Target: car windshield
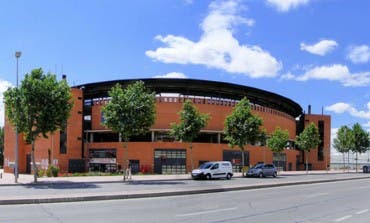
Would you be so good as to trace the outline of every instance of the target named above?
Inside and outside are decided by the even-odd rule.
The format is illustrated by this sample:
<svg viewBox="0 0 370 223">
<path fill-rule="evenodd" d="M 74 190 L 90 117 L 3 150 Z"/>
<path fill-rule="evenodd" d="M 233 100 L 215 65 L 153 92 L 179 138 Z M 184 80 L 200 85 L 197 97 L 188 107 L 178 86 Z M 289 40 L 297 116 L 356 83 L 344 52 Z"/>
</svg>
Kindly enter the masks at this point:
<svg viewBox="0 0 370 223">
<path fill-rule="evenodd" d="M 201 165 L 200 164 L 199 169 L 207 169 L 211 167 L 212 165 L 212 163 L 205 163 Z"/>
<path fill-rule="evenodd" d="M 256 169 L 263 168 L 264 164 L 256 164 L 256 165 L 252 167 L 252 169 Z"/>
</svg>

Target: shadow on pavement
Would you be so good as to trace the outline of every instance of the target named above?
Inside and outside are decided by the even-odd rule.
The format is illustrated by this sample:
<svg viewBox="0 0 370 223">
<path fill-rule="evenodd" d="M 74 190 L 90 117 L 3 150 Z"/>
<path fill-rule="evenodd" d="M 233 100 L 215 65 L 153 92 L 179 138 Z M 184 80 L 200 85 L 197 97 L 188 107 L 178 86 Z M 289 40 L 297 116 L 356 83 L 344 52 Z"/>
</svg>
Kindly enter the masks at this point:
<svg viewBox="0 0 370 223">
<path fill-rule="evenodd" d="M 28 184 L 23 186 L 27 188 L 40 189 L 74 189 L 93 188 L 100 188 L 99 186 L 94 183 L 87 183 L 73 182 L 67 181 L 51 182 L 43 181 L 45 182 L 42 182 L 34 184 Z"/>
<path fill-rule="evenodd" d="M 130 185 L 176 185 L 185 184 L 184 182 L 178 181 L 171 181 L 165 180 L 167 181 L 153 180 L 154 181 L 148 180 L 144 180 L 146 181 L 127 181 L 126 183 Z"/>
</svg>

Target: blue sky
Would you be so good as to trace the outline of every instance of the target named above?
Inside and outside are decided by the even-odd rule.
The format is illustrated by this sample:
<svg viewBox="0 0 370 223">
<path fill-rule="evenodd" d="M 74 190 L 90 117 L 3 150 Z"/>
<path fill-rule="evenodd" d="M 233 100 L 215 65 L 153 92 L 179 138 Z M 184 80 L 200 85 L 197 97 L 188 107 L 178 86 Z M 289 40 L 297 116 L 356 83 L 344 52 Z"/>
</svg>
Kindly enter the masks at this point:
<svg viewBox="0 0 370 223">
<path fill-rule="evenodd" d="M 312 105 L 312 112 L 320 114 L 323 107 L 324 113 L 332 116 L 333 135 L 338 127 L 358 122 L 366 129 L 370 129 L 370 32 L 368 28 L 370 1 L 354 0 L 243 0 L 218 1 L 198 0 L 153 0 L 149 1 L 91 0 L 87 1 L 3 0 L 0 7 L 0 91 L 3 92 L 7 87 L 16 83 L 15 73 L 16 63 L 14 53 L 18 50 L 23 51 L 19 63 L 21 77 L 34 68 L 40 67 L 61 77 L 62 72 L 66 74 L 70 85 L 126 78 L 175 77 L 213 80 L 240 84 L 259 88 L 283 95 L 297 102 L 306 110 L 308 104 Z"/>
</svg>

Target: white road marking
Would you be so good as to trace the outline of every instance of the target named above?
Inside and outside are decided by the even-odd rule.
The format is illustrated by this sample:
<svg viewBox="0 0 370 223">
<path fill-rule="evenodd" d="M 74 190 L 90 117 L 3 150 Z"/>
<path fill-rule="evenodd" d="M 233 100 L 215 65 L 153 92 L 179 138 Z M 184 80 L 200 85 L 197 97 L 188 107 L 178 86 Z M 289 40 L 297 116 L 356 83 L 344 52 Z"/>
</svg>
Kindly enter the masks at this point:
<svg viewBox="0 0 370 223">
<path fill-rule="evenodd" d="M 322 196 L 330 194 L 328 193 L 318 193 L 314 194 L 308 195 L 305 197 L 309 198 L 312 198 Z"/>
<path fill-rule="evenodd" d="M 370 186 L 361 186 L 363 187 L 359 187 L 356 189 L 370 189 Z"/>
<path fill-rule="evenodd" d="M 336 219 L 335 222 L 340 222 L 352 217 L 352 215 L 346 215 L 346 216 Z"/>
<path fill-rule="evenodd" d="M 184 214 L 175 215 L 178 217 L 185 217 L 198 215 L 207 214 L 219 212 L 226 211 L 230 211 L 238 209 L 238 207 L 231 207 L 233 208 L 217 209 L 207 211 L 197 212 L 196 212 Z"/>
<path fill-rule="evenodd" d="M 369 211 L 369 209 L 366 209 L 356 212 L 357 215 L 363 214 Z"/>
</svg>

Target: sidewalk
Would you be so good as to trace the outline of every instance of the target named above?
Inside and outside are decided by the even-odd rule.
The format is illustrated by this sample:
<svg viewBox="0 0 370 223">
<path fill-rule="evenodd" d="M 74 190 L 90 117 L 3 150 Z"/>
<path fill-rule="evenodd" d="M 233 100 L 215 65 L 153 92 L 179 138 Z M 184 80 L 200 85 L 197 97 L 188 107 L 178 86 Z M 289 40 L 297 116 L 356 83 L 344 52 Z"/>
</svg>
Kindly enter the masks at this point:
<svg viewBox="0 0 370 223">
<path fill-rule="evenodd" d="M 38 183 L 67 183 L 65 182 L 74 183 L 100 183 L 119 182 L 123 182 L 123 175 L 119 176 L 94 176 L 62 177 L 42 177 L 38 178 Z M 190 174 L 167 175 L 161 174 L 154 174 L 152 175 L 133 175 L 132 179 L 136 181 L 146 181 L 185 180 L 191 180 Z M 33 175 L 27 174 L 19 174 L 18 183 L 15 183 L 14 175 L 10 173 L 3 173 L 3 170 L 1 168 L 0 172 L 0 176 L 2 172 L 2 177 L 0 180 L 0 185 L 16 185 L 33 184 L 34 180 Z M 341 170 L 332 170 L 328 171 L 309 171 L 308 174 L 311 175 L 334 174 L 340 174 L 345 173 Z M 282 171 L 277 175 L 284 176 L 307 175 L 306 171 Z M 241 177 L 241 173 L 234 173 L 234 177 Z M 351 169 L 350 173 L 355 173 L 355 171 Z"/>
<path fill-rule="evenodd" d="M 49 178 L 45 177 L 39 178 L 37 184 L 33 184 L 33 175 L 20 174 L 18 184 L 14 184 L 14 175 L 7 173 L 3 174 L 3 178 L 0 181 L 0 205 L 45 203 L 68 202 L 139 198 L 169 196 L 210 193 L 240 190 L 245 190 L 307 184 L 353 180 L 358 179 L 370 179 L 370 174 L 356 173 L 343 173 L 343 171 L 309 171 L 308 176 L 304 170 L 303 171 L 280 172 L 277 178 L 241 178 L 241 173 L 236 173 L 233 180 L 197 181 L 190 181 L 191 177 L 187 174 L 179 175 L 134 175 L 132 179 L 123 183 L 122 176 L 104 176 L 82 177 L 65 177 Z"/>
</svg>

